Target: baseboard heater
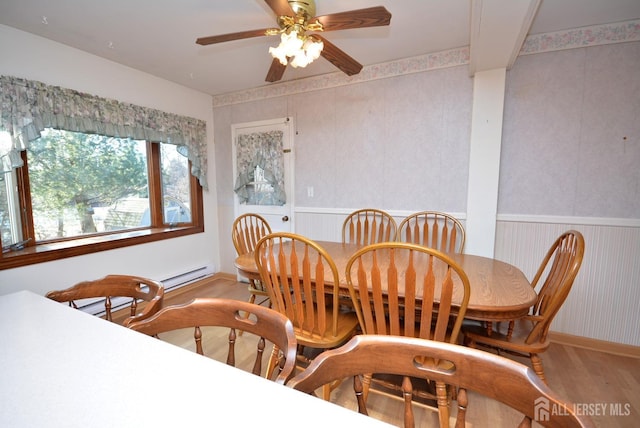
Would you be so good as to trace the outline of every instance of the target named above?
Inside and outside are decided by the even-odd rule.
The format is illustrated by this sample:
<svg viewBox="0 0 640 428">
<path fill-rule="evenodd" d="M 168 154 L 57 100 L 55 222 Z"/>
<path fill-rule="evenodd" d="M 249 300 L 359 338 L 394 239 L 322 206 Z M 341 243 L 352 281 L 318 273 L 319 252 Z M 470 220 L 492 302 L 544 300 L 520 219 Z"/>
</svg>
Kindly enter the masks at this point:
<svg viewBox="0 0 640 428">
<path fill-rule="evenodd" d="M 193 269 L 183 273 L 164 279 L 160 281 L 164 286 L 165 292 L 179 288 L 214 274 L 214 269 L 212 265 L 208 265 Z M 101 316 L 105 314 L 105 309 L 104 305 L 105 299 L 99 299 L 77 308 L 92 315 Z M 112 311 L 116 311 L 130 304 L 131 299 L 126 297 L 116 297 L 111 300 L 112 307 Z"/>
</svg>

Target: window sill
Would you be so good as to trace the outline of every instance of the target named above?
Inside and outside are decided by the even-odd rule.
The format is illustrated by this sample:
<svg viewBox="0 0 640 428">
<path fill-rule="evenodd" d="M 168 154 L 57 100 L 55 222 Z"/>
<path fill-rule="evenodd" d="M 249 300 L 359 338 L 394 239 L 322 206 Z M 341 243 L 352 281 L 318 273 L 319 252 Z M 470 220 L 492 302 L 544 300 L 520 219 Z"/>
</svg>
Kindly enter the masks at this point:
<svg viewBox="0 0 640 428">
<path fill-rule="evenodd" d="M 167 239 L 204 232 L 204 226 L 187 226 L 185 227 L 159 228 L 147 229 L 88 237 L 51 243 L 45 243 L 2 254 L 0 261 L 0 270 L 8 269 L 82 255 Z"/>
</svg>

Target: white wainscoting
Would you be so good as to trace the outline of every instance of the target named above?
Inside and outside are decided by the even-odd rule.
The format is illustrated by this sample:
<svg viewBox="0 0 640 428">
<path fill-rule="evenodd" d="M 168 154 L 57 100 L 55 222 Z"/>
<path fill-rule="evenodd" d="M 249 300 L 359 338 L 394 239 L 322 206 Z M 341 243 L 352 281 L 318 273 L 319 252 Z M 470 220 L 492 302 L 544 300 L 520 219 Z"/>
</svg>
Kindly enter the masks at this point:
<svg viewBox="0 0 640 428">
<path fill-rule="evenodd" d="M 499 215 L 496 230 L 495 257 L 519 267 L 531 280 L 547 250 L 559 235 L 570 228 L 578 230 L 585 236 L 586 250 L 582 266 L 569 296 L 553 323 L 551 330 L 555 332 L 633 346 L 640 346 L 640 239 L 640 220 L 533 216 Z M 296 221 L 296 232 L 315 240 L 340 242 L 342 221 L 354 209 L 334 209 L 299 207 L 295 209 Z M 399 223 L 409 212 L 388 210 Z M 464 222 L 465 214 L 451 213 Z"/>
<path fill-rule="evenodd" d="M 640 319 L 640 221 L 601 219 L 498 216 L 495 252 L 497 258 L 518 266 L 530 280 L 549 247 L 558 235 L 569 229 L 579 230 L 585 237 L 585 254 L 581 268 L 569 296 L 552 324 L 551 331 L 640 347 L 640 330 L 638 326 Z"/>
</svg>

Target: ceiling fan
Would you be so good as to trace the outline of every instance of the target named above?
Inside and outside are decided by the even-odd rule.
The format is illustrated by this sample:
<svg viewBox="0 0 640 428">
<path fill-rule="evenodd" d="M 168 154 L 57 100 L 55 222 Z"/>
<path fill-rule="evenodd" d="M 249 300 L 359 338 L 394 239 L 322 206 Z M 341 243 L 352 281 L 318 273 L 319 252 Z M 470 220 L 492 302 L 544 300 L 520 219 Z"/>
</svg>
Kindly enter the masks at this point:
<svg viewBox="0 0 640 428">
<path fill-rule="evenodd" d="M 242 39 L 264 36 L 281 35 L 281 44 L 276 48 L 270 48 L 270 52 L 274 58 L 266 78 L 266 82 L 274 82 L 281 79 L 288 64 L 294 67 L 303 67 L 321 55 L 339 69 L 348 75 L 353 75 L 359 73 L 363 66 L 342 50 L 317 33 L 331 31 L 390 25 L 391 15 L 385 8 L 381 6 L 355 10 L 320 16 L 316 16 L 315 0 L 264 0 L 277 16 L 278 28 L 270 28 L 246 31 L 198 38 L 195 43 L 202 45 L 207 45 Z"/>
</svg>

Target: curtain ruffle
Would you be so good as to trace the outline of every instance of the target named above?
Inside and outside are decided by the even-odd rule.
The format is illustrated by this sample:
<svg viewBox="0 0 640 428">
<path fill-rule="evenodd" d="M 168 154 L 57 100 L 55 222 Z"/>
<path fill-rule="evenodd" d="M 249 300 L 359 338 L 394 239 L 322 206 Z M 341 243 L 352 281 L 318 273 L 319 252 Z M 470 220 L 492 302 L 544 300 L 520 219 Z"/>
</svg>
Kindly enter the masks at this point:
<svg viewBox="0 0 640 428">
<path fill-rule="evenodd" d="M 0 130 L 8 131 L 13 141 L 7 143 L 0 139 L 0 166 L 4 172 L 23 165 L 19 152 L 28 148 L 29 142 L 39 138 L 42 130 L 49 128 L 120 138 L 128 138 L 173 144 L 178 146 L 178 151 L 189 158 L 192 165 L 191 174 L 197 177 L 204 190 L 208 187 L 206 182 L 207 162 L 206 122 L 201 120 L 125 103 L 43 83 L 9 76 L 0 76 Z"/>
</svg>

